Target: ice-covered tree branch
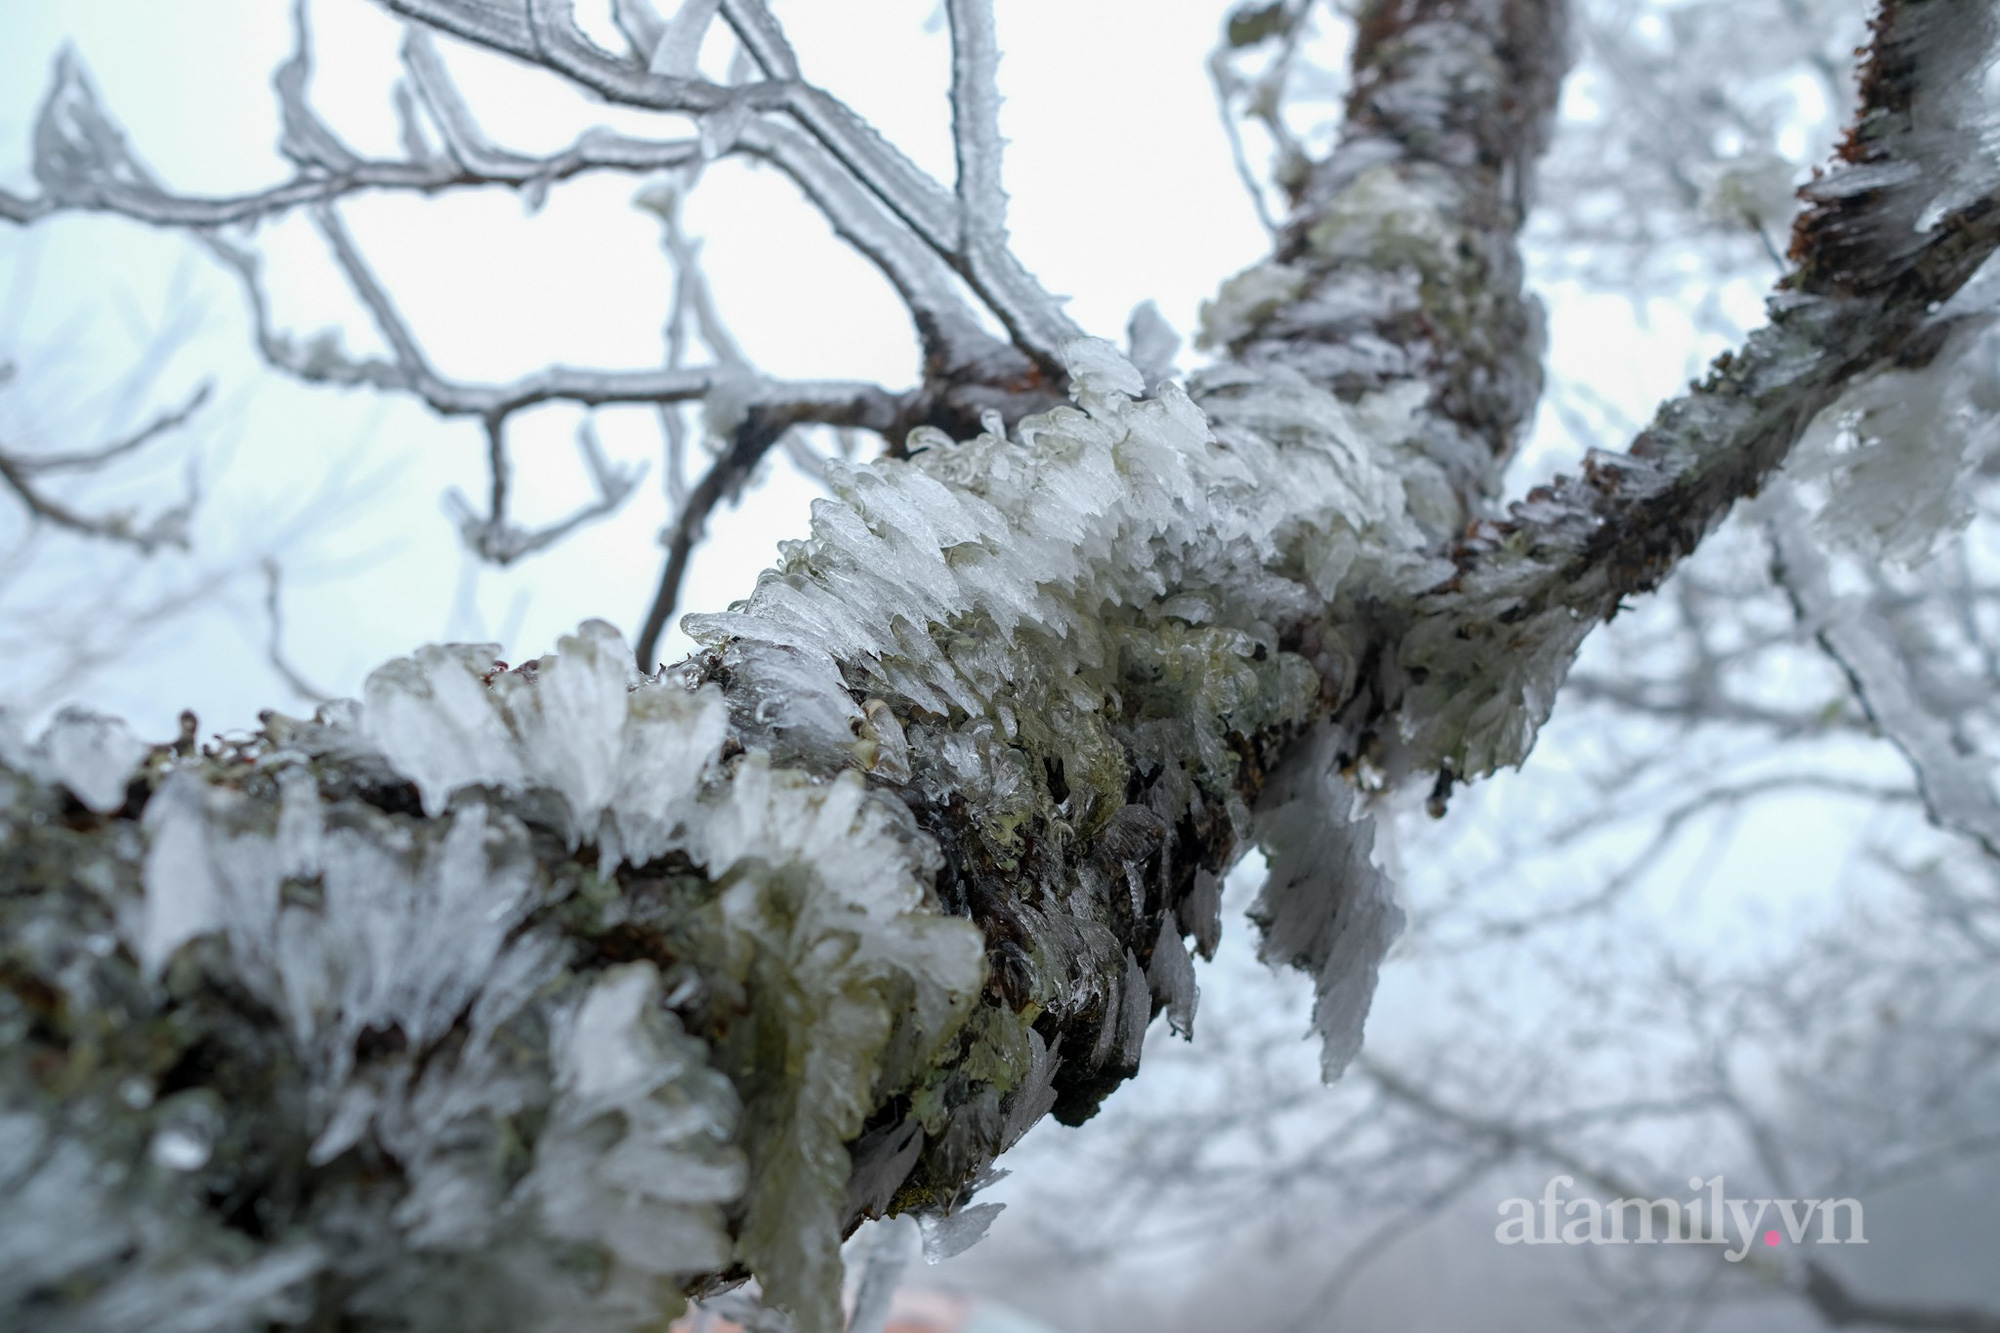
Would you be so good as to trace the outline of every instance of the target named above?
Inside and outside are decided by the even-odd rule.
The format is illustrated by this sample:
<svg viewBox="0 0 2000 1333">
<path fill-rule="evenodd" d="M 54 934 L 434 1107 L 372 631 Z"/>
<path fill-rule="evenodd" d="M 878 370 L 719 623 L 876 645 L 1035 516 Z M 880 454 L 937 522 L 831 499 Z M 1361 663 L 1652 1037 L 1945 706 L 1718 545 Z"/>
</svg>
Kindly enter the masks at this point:
<svg viewBox="0 0 2000 1333">
<path fill-rule="evenodd" d="M 1540 392 L 1540 312 L 1522 288 L 1518 240 L 1567 58 L 1561 0 L 1382 0 L 1361 14 L 1346 116 L 1331 152 L 1305 164 L 1271 257 L 1223 286 L 1204 330 L 1218 358 L 1183 392 L 1077 331 L 1001 247 L 990 31 L 983 5 L 953 7 L 960 189 L 950 194 L 816 86 L 759 0 L 724 0 L 719 11 L 763 79 L 725 87 L 688 72 L 712 7 L 617 6 L 633 55 L 599 50 L 560 0 L 388 0 L 390 9 L 629 105 L 696 114 L 714 151 L 768 152 L 902 288 L 931 344 L 925 385 L 903 396 L 863 386 L 743 386 L 741 366 L 459 385 L 438 375 L 322 195 L 314 203 L 329 245 L 391 352 L 385 361 L 293 348 L 258 316 L 266 356 L 306 377 L 390 388 L 492 423 L 531 401 L 706 401 L 725 449 L 680 508 L 642 662 L 708 513 L 790 426 L 813 421 L 906 432 L 906 457 L 825 469 L 833 499 L 736 607 L 687 622 L 702 650 L 680 670 L 635 677 L 624 641 L 599 622 L 512 671 L 475 647 L 427 647 L 374 673 L 363 696 L 206 751 L 143 744 L 108 719 L 71 712 L 35 741 L 0 731 L 0 997 L 21 1036 L 0 1059 L 0 1181 L 39 1206 L 0 1218 L 11 1256 L 0 1308 L 98 1327 L 168 1303 L 219 1325 L 318 1317 L 424 1326 L 636 1325 L 750 1276 L 809 1333 L 839 1328 L 840 1238 L 866 1217 L 959 1210 L 1003 1151 L 1046 1114 L 1077 1124 L 1136 1069 L 1150 1019 L 1192 1023 L 1195 955 L 1215 948 L 1222 876 L 1254 840 L 1272 865 L 1257 911 L 1267 955 L 1312 973 L 1329 1074 L 1355 1057 L 1377 967 L 1399 923 L 1356 792 L 1412 778 L 1450 785 L 1523 759 L 1584 633 L 1664 575 L 1857 376 L 1933 348 L 1934 317 L 2000 240 L 1990 178 L 1947 159 L 1978 128 L 1970 94 L 1994 35 L 1942 0 L 1891 0 L 1879 25 L 1858 130 L 1801 228 L 1772 323 L 1633 445 L 1499 518 L 1492 500 Z M 79 114 L 41 160 L 131 176 L 107 122 Z M 958 360 L 939 271 L 959 279 L 1009 330 Z M 351 169 L 330 128 L 288 115 L 286 151 L 310 169 Z M 434 77 L 415 76 L 449 143 L 473 140 Z M 232 240 L 200 232 L 254 291 L 256 262 Z M 506 462 L 495 424 L 492 524 L 503 522 Z"/>
</svg>

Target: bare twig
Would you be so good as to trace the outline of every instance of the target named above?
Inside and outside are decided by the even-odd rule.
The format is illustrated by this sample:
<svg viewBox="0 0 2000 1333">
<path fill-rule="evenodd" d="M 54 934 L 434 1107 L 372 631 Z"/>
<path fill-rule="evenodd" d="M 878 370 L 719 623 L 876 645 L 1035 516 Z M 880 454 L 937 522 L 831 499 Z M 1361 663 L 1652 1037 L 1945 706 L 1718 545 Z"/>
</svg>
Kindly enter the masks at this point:
<svg viewBox="0 0 2000 1333">
<path fill-rule="evenodd" d="M 190 471 L 189 493 L 183 501 L 162 511 L 142 525 L 129 509 L 92 516 L 52 497 L 35 480 L 48 473 L 96 471 L 183 426 L 209 399 L 213 386 L 204 382 L 180 406 L 161 412 L 137 429 L 103 445 L 70 452 L 39 454 L 15 452 L 0 444 L 0 480 L 35 518 L 81 536 L 125 544 L 148 556 L 164 547 L 187 548 L 188 526 L 197 498 Z"/>
</svg>

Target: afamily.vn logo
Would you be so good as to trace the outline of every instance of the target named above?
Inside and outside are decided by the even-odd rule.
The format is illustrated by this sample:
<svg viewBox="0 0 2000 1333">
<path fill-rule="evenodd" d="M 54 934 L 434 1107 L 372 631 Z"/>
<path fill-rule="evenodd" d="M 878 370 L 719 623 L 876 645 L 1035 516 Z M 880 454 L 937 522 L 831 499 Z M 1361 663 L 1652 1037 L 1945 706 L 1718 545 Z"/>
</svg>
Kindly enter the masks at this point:
<svg viewBox="0 0 2000 1333">
<path fill-rule="evenodd" d="M 1867 1244 L 1862 1204 L 1854 1199 L 1743 1199 L 1726 1197 L 1722 1174 L 1707 1180 L 1691 1176 L 1688 1186 L 1693 1196 L 1689 1200 L 1621 1198 L 1606 1203 L 1584 1194 L 1564 1199 L 1561 1192 L 1577 1184 L 1571 1175 L 1556 1175 L 1546 1184 L 1539 1201 L 1517 1196 L 1500 1202 L 1495 1238 L 1502 1245 L 1542 1245 L 1705 1244 L 1726 1246 L 1722 1258 L 1738 1263 L 1758 1239 L 1771 1248 L 1786 1244 Z M 1817 1235 L 1810 1234 L 1817 1215 Z"/>
</svg>

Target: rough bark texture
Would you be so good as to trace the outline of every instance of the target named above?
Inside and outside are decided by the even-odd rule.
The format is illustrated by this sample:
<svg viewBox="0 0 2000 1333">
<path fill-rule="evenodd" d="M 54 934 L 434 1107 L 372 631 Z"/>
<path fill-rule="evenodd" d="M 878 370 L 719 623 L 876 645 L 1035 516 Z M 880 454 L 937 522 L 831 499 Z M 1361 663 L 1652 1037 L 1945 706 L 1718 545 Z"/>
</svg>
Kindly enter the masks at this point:
<svg viewBox="0 0 2000 1333">
<path fill-rule="evenodd" d="M 43 1328 L 650 1326 L 681 1297 L 754 1273 L 806 1330 L 838 1328 L 839 1237 L 867 1215 L 955 1209 L 1010 1142 L 1047 1111 L 1076 1124 L 1136 1068 L 1148 1020 L 1193 1021 L 1193 952 L 1215 947 L 1220 877 L 1252 838 L 1270 850 L 1265 949 L 1317 974 L 1330 1071 L 1351 1056 L 1394 916 L 1349 785 L 1435 775 L 1438 788 L 1522 759 L 1582 634 L 1684 555 L 1854 375 L 1928 347 L 1937 311 L 1996 244 L 1990 181 L 1929 190 L 1969 77 L 1948 0 L 1888 6 L 1856 140 L 1798 233 L 1798 270 L 1761 333 L 1619 456 L 1495 519 L 1487 503 L 1536 399 L 1540 332 L 1513 243 L 1564 63 L 1556 0 L 1384 0 L 1364 15 L 1347 133 L 1305 181 L 1272 259 L 1225 284 L 1206 333 L 1228 355 L 1193 387 L 1156 390 L 1101 342 L 1062 348 L 1075 404 L 966 441 L 917 430 L 908 459 L 834 474 L 837 498 L 743 605 L 693 626 L 705 650 L 681 672 L 633 681 L 614 633 L 589 625 L 552 657 L 503 674 L 474 650 L 430 649 L 375 673 L 364 698 L 219 752 L 141 745 L 101 718 L 66 716 L 36 746 L 0 733 L 0 1254 L 0 1312 Z M 538 20 L 496 10 L 472 40 L 534 45 Z"/>
</svg>

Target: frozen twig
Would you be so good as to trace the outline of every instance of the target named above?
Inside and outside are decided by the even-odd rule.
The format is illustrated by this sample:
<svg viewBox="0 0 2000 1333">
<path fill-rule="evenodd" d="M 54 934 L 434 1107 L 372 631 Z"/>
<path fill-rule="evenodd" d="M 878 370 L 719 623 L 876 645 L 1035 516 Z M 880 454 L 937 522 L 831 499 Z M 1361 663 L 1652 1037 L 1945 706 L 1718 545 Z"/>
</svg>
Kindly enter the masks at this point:
<svg viewBox="0 0 2000 1333">
<path fill-rule="evenodd" d="M 188 525 L 197 499 L 191 473 L 187 498 L 142 522 L 128 509 L 99 514 L 87 513 L 51 495 L 38 479 L 53 473 L 94 472 L 138 450 L 183 425 L 208 401 L 213 387 L 204 382 L 179 406 L 159 413 L 138 428 L 107 443 L 80 450 L 46 453 L 20 451 L 0 441 L 0 481 L 35 518 L 76 535 L 128 545 L 146 556 L 166 547 L 185 549 L 189 543 Z M 12 367 L 0 367 L 10 377 Z"/>
<path fill-rule="evenodd" d="M 312 704 L 322 704 L 332 699 L 332 695 L 312 684 L 296 667 L 285 652 L 282 601 L 283 569 L 274 556 L 266 556 L 260 563 L 265 586 L 263 603 L 266 623 L 266 660 L 274 671 L 295 694 Z"/>
<path fill-rule="evenodd" d="M 213 383 L 205 382 L 196 388 L 180 406 L 163 411 L 138 428 L 104 445 L 67 453 L 39 453 L 12 457 L 12 464 L 22 475 L 32 477 L 57 472 L 90 471 L 140 449 L 163 435 L 184 426 L 209 400 L 213 391 Z"/>
<path fill-rule="evenodd" d="M 855 426 L 886 432 L 899 413 L 897 400 L 879 390 L 864 390 L 857 394 L 842 392 L 832 385 L 822 396 L 750 404 L 728 442 L 687 496 L 659 538 L 667 553 L 660 580 L 634 647 L 641 671 L 652 671 L 657 665 L 657 648 L 678 603 L 679 593 L 693 550 L 704 535 L 709 518 L 720 503 L 736 495 L 769 450 L 794 426 L 808 424 Z"/>
<path fill-rule="evenodd" d="M 698 161 L 699 145 L 692 139 L 643 140 L 597 128 L 557 153 L 534 158 L 493 148 L 475 131 L 426 40 L 415 36 L 405 48 L 406 66 L 449 151 L 439 158 L 367 159 L 307 131 L 321 124 L 302 101 L 302 80 L 282 80 L 280 91 L 288 122 L 288 154 L 301 169 L 292 179 L 260 190 L 225 196 L 185 196 L 163 188 L 133 154 L 103 109 L 78 59 L 67 54 L 58 64 L 55 83 L 42 111 L 36 159 L 41 194 L 25 197 L 0 190 L 0 218 L 27 224 L 64 211 L 107 212 L 163 227 L 210 228 L 255 222 L 296 208 L 374 190 L 432 193 L 453 189 L 559 181 L 602 169 L 641 174 Z"/>
<path fill-rule="evenodd" d="M 1001 178 L 1002 141 L 998 123 L 999 99 L 997 73 L 999 54 L 991 0 L 946 0 L 953 52 L 951 93 L 954 143 L 957 163 L 956 193 L 961 237 L 964 245 L 1005 243 L 1006 200 Z"/>
<path fill-rule="evenodd" d="M 799 81 L 797 59 L 762 0 L 725 0 L 724 14 L 766 75 L 784 88 L 784 107 L 805 131 L 924 244 L 948 262 L 1006 326 L 1016 345 L 1052 376 L 1061 377 L 1060 348 L 1081 332 L 1019 263 L 994 240 L 976 240 L 965 233 L 956 201 L 843 103 L 816 87 Z M 993 62 L 977 57 L 978 38 L 967 32 L 974 44 L 969 64 L 954 65 L 954 106 L 967 108 L 964 134 L 973 137 L 972 188 L 988 203 L 988 186 L 997 195 L 997 130 L 987 135 L 977 128 L 997 105 L 997 90 L 973 86 L 982 73 L 990 81 Z M 964 24 L 974 19 L 954 16 L 955 44 Z M 961 137 L 961 154 L 969 147 Z"/>
<path fill-rule="evenodd" d="M 511 470 L 506 455 L 503 420 L 490 417 L 486 424 L 489 446 L 490 500 L 487 514 L 475 512 L 460 491 L 455 489 L 446 493 L 445 506 L 457 524 L 467 548 L 481 559 L 503 567 L 554 545 L 581 527 L 614 514 L 633 492 L 645 471 L 644 464 L 624 468 L 608 461 L 589 418 L 580 423 L 575 437 L 579 456 L 597 495 L 564 518 L 538 528 L 525 528 L 513 522 L 507 515 Z"/>
<path fill-rule="evenodd" d="M 1220 121 L 1227 139 L 1236 172 L 1265 230 L 1275 234 L 1281 222 L 1271 209 L 1271 191 L 1250 160 L 1243 135 L 1244 120 L 1255 120 L 1271 135 L 1276 157 L 1272 167 L 1278 185 L 1297 184 L 1297 173 L 1306 161 L 1304 151 L 1284 121 L 1285 93 L 1308 23 L 1310 1 L 1281 0 L 1265 5 L 1246 4 L 1232 13 L 1224 25 L 1222 37 L 1206 63 Z M 1253 75 L 1241 67 L 1249 62 L 1253 53 L 1265 53 L 1264 69 Z"/>
</svg>

